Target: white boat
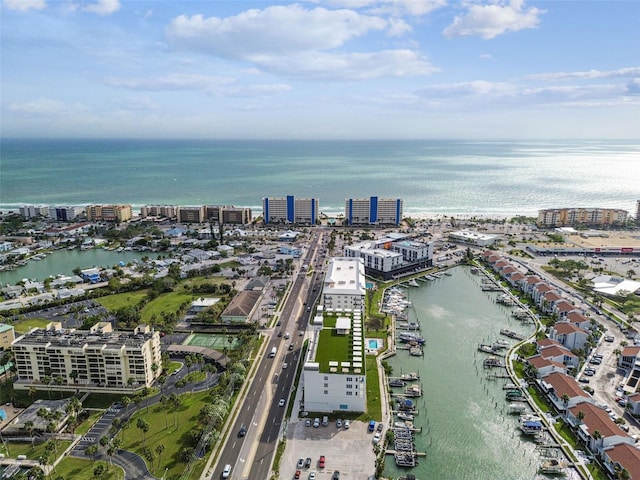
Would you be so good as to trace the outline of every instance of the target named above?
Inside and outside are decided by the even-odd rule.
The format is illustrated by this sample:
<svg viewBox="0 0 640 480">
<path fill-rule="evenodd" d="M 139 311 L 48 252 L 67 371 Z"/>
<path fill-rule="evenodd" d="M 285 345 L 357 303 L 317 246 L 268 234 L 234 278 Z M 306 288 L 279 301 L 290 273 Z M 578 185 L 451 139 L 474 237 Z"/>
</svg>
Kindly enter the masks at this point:
<svg viewBox="0 0 640 480">
<path fill-rule="evenodd" d="M 403 374 L 402 373 L 400 377 L 402 380 L 409 381 L 418 380 L 421 378 L 420 377 L 417 373 L 413 372 L 408 372 L 410 373 Z"/>
<path fill-rule="evenodd" d="M 412 281 L 407 282 L 407 286 L 408 285 L 412 287 L 418 287 L 419 285 L 415 279 L 410 280 Z"/>
<path fill-rule="evenodd" d="M 527 406 L 526 404 L 518 402 L 513 402 L 515 403 L 510 403 L 507 407 L 509 413 L 515 413 L 520 414 L 526 411 L 528 407 Z"/>
<path fill-rule="evenodd" d="M 408 413 L 403 412 L 399 412 L 398 411 L 397 416 L 399 420 L 412 421 L 414 420 L 414 416 Z"/>
</svg>

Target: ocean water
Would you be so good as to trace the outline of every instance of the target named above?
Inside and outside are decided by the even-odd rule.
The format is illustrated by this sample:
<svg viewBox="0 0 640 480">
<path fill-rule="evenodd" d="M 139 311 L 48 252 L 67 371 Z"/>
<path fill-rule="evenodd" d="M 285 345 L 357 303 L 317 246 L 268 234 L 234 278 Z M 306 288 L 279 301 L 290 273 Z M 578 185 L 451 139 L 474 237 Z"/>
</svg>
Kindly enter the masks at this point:
<svg viewBox="0 0 640 480">
<path fill-rule="evenodd" d="M 483 142 L 473 141 L 328 141 L 144 140 L 51 140 L 3 139 L 0 143 L 0 208 L 7 209 L 26 203 L 41 203 L 53 205 L 100 203 L 130 203 L 136 206 L 153 203 L 187 205 L 224 204 L 252 207 L 255 215 L 261 214 L 261 197 L 291 195 L 319 198 L 321 212 L 343 212 L 345 197 L 403 197 L 405 214 L 480 215 L 535 215 L 538 209 L 569 206 L 621 208 L 635 213 L 635 203 L 640 197 L 640 141 L 598 141 Z"/>
</svg>

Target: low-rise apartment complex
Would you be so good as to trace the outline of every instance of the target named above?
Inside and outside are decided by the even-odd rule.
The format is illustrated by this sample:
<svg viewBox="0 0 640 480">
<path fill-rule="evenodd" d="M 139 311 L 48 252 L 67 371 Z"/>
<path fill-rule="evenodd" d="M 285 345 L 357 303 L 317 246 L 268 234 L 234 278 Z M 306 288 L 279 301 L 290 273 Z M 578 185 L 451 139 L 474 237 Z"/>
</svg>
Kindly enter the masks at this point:
<svg viewBox="0 0 640 480">
<path fill-rule="evenodd" d="M 620 209 L 598 208 L 560 208 L 556 209 L 547 209 L 538 211 L 537 225 L 543 227 L 557 227 L 583 225 L 590 226 L 602 226 L 623 225 L 627 223 L 628 212 Z"/>
<path fill-rule="evenodd" d="M 63 330 L 60 323 L 51 323 L 44 329 L 37 328 L 17 338 L 10 347 L 14 353 L 17 377 L 14 387 L 18 389 L 43 388 L 50 382 L 56 388 L 89 390 L 94 391 L 128 392 L 143 387 L 149 387 L 162 372 L 160 341 L 158 332 L 151 331 L 148 326 L 139 326 L 132 332 L 113 331 L 110 323 L 101 322 L 86 330 Z M 55 380 L 62 378 L 60 384 Z"/>
<path fill-rule="evenodd" d="M 362 242 L 345 247 L 345 257 L 362 259 L 366 274 L 387 280 L 404 273 L 414 270 L 423 270 L 433 265 L 433 244 L 416 241 L 409 238 L 406 234 L 396 233 L 391 233 L 379 239 Z"/>
</svg>

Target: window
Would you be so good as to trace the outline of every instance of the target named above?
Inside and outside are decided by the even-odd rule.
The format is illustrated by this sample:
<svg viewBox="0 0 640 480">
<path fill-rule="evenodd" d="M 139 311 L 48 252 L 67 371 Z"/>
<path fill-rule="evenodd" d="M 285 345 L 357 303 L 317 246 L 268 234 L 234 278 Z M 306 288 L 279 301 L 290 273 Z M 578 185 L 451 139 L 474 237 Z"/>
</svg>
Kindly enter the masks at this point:
<svg viewBox="0 0 640 480">
<path fill-rule="evenodd" d="M 353 392 L 349 391 L 347 391 L 346 394 L 348 396 L 352 396 Z"/>
<path fill-rule="evenodd" d="M 324 390 L 324 394 L 327 395 L 328 395 L 328 390 Z"/>
<path fill-rule="evenodd" d="M 346 387 L 347 389 L 351 389 L 352 387 L 352 385 L 351 384 L 347 384 Z"/>
<path fill-rule="evenodd" d="M 325 383 L 324 386 L 326 388 L 328 388 L 328 383 Z"/>
</svg>

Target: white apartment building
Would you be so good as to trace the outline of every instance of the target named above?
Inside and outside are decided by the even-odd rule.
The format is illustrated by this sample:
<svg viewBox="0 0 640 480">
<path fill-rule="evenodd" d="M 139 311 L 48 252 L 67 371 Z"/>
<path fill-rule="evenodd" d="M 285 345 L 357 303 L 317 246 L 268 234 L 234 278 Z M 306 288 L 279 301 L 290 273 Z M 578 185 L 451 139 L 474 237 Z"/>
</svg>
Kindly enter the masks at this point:
<svg viewBox="0 0 640 480">
<path fill-rule="evenodd" d="M 48 218 L 50 214 L 50 210 L 48 205 L 23 205 L 19 207 L 19 214 L 26 219 L 36 218 L 39 217 Z"/>
<path fill-rule="evenodd" d="M 326 274 L 324 279 L 322 295 L 322 303 L 325 312 L 357 312 L 364 313 L 365 305 L 365 295 L 366 291 L 365 278 L 364 260 L 360 258 L 337 257 L 330 259 Z"/>
<path fill-rule="evenodd" d="M 304 410 L 318 412 L 366 412 L 366 377 L 363 345 L 364 341 L 361 317 L 358 313 L 330 315 L 324 312 L 323 327 L 314 330 L 302 374 L 302 382 L 304 394 Z M 326 327 L 329 322 L 332 326 Z"/>
<path fill-rule="evenodd" d="M 319 200 L 316 198 L 297 198 L 292 195 L 284 197 L 265 197 L 262 199 L 263 213 L 263 219 L 264 223 L 287 223 L 310 224 L 315 224 L 318 218 L 319 210 Z"/>
<path fill-rule="evenodd" d="M 345 256 L 351 258 L 363 258 L 366 274 L 387 279 L 414 269 L 424 269 L 431 266 L 433 258 L 433 244 L 420 242 L 409 239 L 405 234 L 391 234 L 376 240 L 362 242 L 345 247 Z"/>
<path fill-rule="evenodd" d="M 17 372 L 17 380 L 13 386 L 18 389 L 27 389 L 33 386 L 41 389 L 45 387 L 45 377 L 51 379 L 52 388 L 75 389 L 124 393 L 137 389 L 150 386 L 162 372 L 162 365 L 159 333 L 151 331 L 148 326 L 139 326 L 132 332 L 113 331 L 110 323 L 102 322 L 95 325 L 89 330 L 63 330 L 60 323 L 50 323 L 46 329 L 37 328 L 17 338 L 12 344 L 11 348 L 14 353 Z M 62 378 L 62 385 L 55 382 L 56 378 Z"/>
<path fill-rule="evenodd" d="M 402 199 L 398 198 L 392 199 L 378 198 L 376 195 L 368 198 L 350 198 L 345 200 L 345 218 L 348 225 L 399 225 L 402 219 L 403 203 Z"/>
</svg>

